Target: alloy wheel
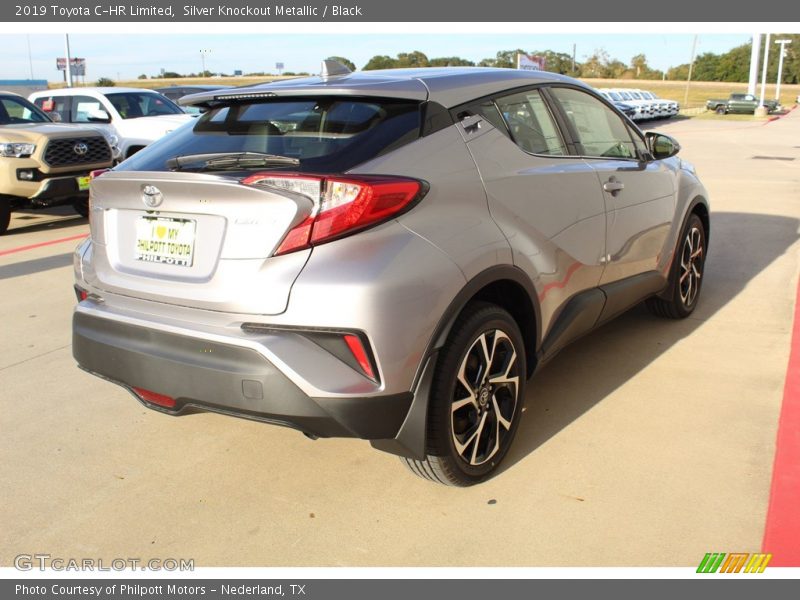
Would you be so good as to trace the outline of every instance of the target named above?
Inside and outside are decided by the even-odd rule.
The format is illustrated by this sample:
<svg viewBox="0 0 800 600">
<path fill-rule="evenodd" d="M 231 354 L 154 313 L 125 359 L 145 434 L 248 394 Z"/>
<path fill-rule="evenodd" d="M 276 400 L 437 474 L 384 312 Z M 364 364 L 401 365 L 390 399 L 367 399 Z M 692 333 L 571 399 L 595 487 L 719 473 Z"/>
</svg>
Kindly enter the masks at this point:
<svg viewBox="0 0 800 600">
<path fill-rule="evenodd" d="M 503 331 L 496 329 L 481 333 L 466 353 L 459 367 L 451 408 L 451 427 L 452 439 L 457 455 L 470 466 L 480 466 L 491 460 L 500 450 L 511 429 L 519 394 L 519 363 L 516 350 L 512 341 Z"/>
<path fill-rule="evenodd" d="M 687 233 L 681 253 L 679 285 L 679 293 L 684 306 L 691 306 L 694 302 L 697 296 L 702 276 L 703 260 L 703 243 L 701 231 L 696 227 L 692 227 Z"/>
</svg>

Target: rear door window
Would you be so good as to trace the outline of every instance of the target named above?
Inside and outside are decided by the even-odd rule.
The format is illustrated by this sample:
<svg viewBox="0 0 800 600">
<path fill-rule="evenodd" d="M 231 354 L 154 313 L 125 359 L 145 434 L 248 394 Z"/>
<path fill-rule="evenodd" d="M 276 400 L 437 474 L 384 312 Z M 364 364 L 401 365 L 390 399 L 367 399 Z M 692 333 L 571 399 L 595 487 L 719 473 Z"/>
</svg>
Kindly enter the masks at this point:
<svg viewBox="0 0 800 600">
<path fill-rule="evenodd" d="M 213 108 L 196 120 L 149 146 L 121 165 L 120 169 L 145 170 L 167 170 L 166 161 L 174 157 L 208 153 L 256 152 L 298 159 L 300 167 L 294 166 L 290 170 L 305 172 L 341 172 L 420 137 L 420 105 L 416 102 L 393 100 L 323 97 L 318 98 L 285 98 L 266 101 L 237 103 Z"/>
<path fill-rule="evenodd" d="M 35 99 L 33 103 L 46 114 L 55 122 L 60 122 L 69 123 L 71 117 L 70 113 L 71 99 L 69 96 L 54 96 L 50 97 L 40 97 Z"/>
<path fill-rule="evenodd" d="M 502 97 L 496 100 L 497 106 L 506 122 L 513 139 L 518 146 L 528 153 L 561 156 L 569 154 L 554 119 L 539 90 L 534 89 Z"/>
</svg>

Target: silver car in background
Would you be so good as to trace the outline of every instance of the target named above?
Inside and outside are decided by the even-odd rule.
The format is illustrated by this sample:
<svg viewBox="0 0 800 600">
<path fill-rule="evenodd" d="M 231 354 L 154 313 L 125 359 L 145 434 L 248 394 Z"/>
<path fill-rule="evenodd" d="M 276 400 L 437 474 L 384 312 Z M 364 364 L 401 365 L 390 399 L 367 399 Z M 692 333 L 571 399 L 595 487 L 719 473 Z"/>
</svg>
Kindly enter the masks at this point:
<svg viewBox="0 0 800 600">
<path fill-rule="evenodd" d="M 78 303 L 73 316 L 73 353 L 81 368 L 126 388 L 146 407 L 172 415 L 200 409 L 291 427 L 311 437 L 356 437 L 397 455 L 418 475 L 447 485 L 471 485 L 493 475 L 507 452 L 519 425 L 528 379 L 567 344 L 645 299 L 656 315 L 686 318 L 697 306 L 709 234 L 708 196 L 691 166 L 675 156 L 679 144 L 667 136 L 641 132 L 595 91 L 575 80 L 550 73 L 478 68 L 437 68 L 351 73 L 336 63 L 327 63 L 322 76 L 198 94 L 182 100 L 207 112 L 96 179 L 91 183 L 91 236 L 74 255 Z"/>
</svg>

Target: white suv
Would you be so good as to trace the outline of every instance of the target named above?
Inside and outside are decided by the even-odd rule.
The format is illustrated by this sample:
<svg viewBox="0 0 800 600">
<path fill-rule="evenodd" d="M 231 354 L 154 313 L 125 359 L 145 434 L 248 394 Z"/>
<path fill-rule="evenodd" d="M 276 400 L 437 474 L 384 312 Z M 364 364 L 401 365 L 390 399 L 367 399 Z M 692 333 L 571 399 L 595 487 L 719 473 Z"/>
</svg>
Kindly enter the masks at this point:
<svg viewBox="0 0 800 600">
<path fill-rule="evenodd" d="M 109 135 L 116 136 L 121 158 L 125 159 L 193 118 L 166 97 L 151 90 L 131 88 L 103 87 L 78 87 L 37 92 L 29 96 L 30 100 L 56 122 L 93 124 L 105 130 Z"/>
</svg>

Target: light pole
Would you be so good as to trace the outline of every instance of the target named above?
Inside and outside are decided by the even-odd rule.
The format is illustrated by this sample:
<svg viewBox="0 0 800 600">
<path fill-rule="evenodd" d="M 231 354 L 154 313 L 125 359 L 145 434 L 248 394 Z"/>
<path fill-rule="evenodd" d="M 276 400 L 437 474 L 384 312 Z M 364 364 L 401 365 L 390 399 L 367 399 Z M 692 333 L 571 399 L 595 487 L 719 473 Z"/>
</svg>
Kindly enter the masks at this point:
<svg viewBox="0 0 800 600">
<path fill-rule="evenodd" d="M 767 32 L 764 50 L 764 55 L 762 69 L 762 78 L 760 97 L 758 108 L 764 108 L 766 81 L 769 51 L 770 33 Z M 766 109 L 762 111 L 761 110 L 762 116 L 766 114 Z"/>
<path fill-rule="evenodd" d="M 201 77 L 205 77 L 206 70 L 205 63 L 205 59 L 206 55 L 210 55 L 212 50 L 202 49 L 200 51 L 201 56 L 202 68 Z"/>
<path fill-rule="evenodd" d="M 66 62 L 65 66 L 66 74 L 67 87 L 73 87 L 73 82 L 71 64 L 70 47 L 68 34 L 65 34 L 65 46 Z"/>
<path fill-rule="evenodd" d="M 775 43 L 781 46 L 780 50 L 778 71 L 777 75 L 776 90 L 776 97 L 775 97 L 778 102 L 780 101 L 780 91 L 782 72 L 783 63 L 785 50 L 785 45 L 790 44 L 792 40 L 784 39 L 776 40 Z"/>
<path fill-rule="evenodd" d="M 684 101 L 684 107 L 688 107 L 689 90 L 692 77 L 693 65 L 695 60 L 696 50 L 698 40 L 698 36 L 695 34 L 693 41 L 691 56 L 688 73 Z"/>
</svg>

